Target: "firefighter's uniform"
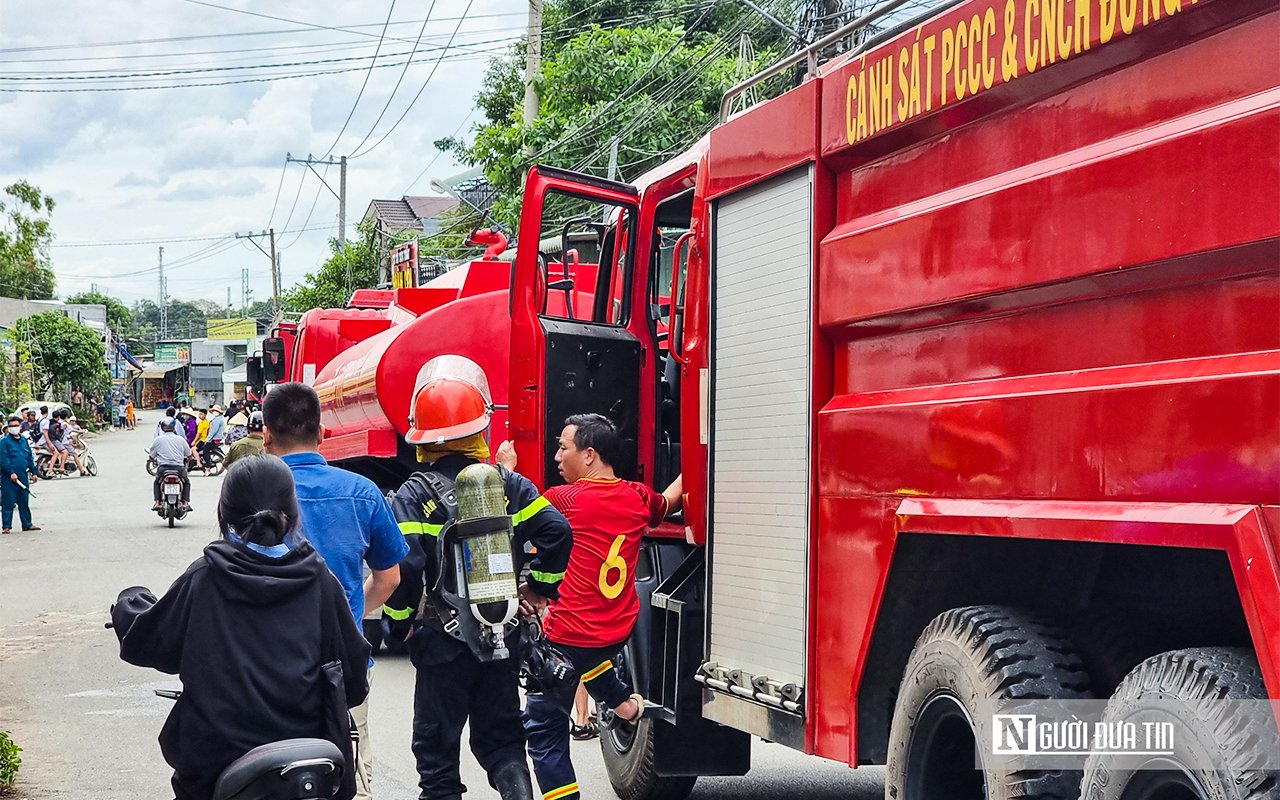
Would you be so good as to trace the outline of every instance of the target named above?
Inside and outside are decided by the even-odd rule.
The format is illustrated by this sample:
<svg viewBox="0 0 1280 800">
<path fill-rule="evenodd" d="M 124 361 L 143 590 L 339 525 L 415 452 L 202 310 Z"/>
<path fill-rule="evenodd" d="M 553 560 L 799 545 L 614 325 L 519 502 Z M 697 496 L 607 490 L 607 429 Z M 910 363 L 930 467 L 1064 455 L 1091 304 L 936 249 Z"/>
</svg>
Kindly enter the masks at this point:
<svg viewBox="0 0 1280 800">
<path fill-rule="evenodd" d="M 509 644 L 513 657 L 483 663 L 465 644 L 445 633 L 437 615 L 429 612 L 417 621 L 408 648 L 417 672 L 415 691 L 412 747 L 419 771 L 422 800 L 453 800 L 466 791 L 459 772 L 461 731 L 470 718 L 470 749 L 497 789 L 504 771 L 519 770 L 527 777 L 524 733 L 521 722 L 517 677 L 519 663 L 514 642 Z M 527 561 L 529 587 L 547 598 L 557 598 L 573 542 L 567 520 L 543 499 L 530 480 L 502 469 L 508 512 L 512 516 L 515 558 Z M 425 590 L 435 586 L 441 569 L 436 539 L 448 521 L 448 514 L 423 480 L 410 478 L 397 492 L 391 504 L 411 551 L 401 565 L 403 581 L 385 606 L 394 614 L 416 617 Z M 434 460 L 427 468 L 452 480 L 465 467 L 478 461 L 462 453 L 451 453 Z"/>
</svg>

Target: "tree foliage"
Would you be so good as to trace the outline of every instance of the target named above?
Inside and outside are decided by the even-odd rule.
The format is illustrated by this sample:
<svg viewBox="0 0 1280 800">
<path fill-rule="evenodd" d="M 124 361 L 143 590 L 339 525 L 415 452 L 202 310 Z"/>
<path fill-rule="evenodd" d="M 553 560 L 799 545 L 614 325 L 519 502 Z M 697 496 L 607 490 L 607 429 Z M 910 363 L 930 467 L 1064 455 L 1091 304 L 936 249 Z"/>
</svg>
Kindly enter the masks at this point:
<svg viewBox="0 0 1280 800">
<path fill-rule="evenodd" d="M 193 301 L 179 300 L 170 300 L 167 305 L 167 334 L 162 330 L 160 305 L 153 301 L 145 298 L 134 303 L 131 310 L 135 324 L 133 335 L 141 339 L 154 340 L 163 338 L 178 339 L 200 338 L 206 335 L 208 318 L 223 318 L 226 314 L 226 309 L 214 301 L 206 299 L 198 299 Z"/>
<path fill-rule="evenodd" d="M 336 238 L 330 240 L 331 256 L 314 272 L 308 273 L 300 283 L 286 290 L 282 296 L 282 305 L 287 311 L 301 312 L 314 308 L 332 308 L 344 306 L 355 289 L 376 286 L 379 272 L 379 235 L 370 221 L 359 224 L 357 237 L 347 240 L 344 248 L 340 247 Z"/>
<path fill-rule="evenodd" d="M 490 61 L 475 103 L 487 118 L 473 128 L 473 141 L 443 139 L 436 143 L 469 164 L 481 166 L 490 182 L 500 191 L 493 214 L 514 230 L 518 218 L 522 181 L 531 163 L 548 163 L 600 175 L 608 173 L 613 139 L 618 139 L 615 176 L 626 181 L 635 178 L 692 145 L 717 119 L 720 97 L 743 75 L 755 71 L 786 45 L 776 28 L 742 4 L 695 5 L 669 0 L 642 3 L 636 0 L 547 0 L 541 77 L 535 82 L 541 99 L 538 117 L 531 122 L 523 119 L 523 46 Z M 740 33 L 752 35 L 757 56 L 742 63 L 737 55 Z"/>
<path fill-rule="evenodd" d="M 56 283 L 48 248 L 54 236 L 49 218 L 55 206 L 53 199 L 25 180 L 19 180 L 5 187 L 0 198 L 0 296 L 15 297 L 25 299 L 52 299 Z"/>
<path fill-rule="evenodd" d="M 53 311 L 26 317 L 17 322 L 15 329 L 19 341 L 34 343 L 31 350 L 37 376 L 36 392 L 42 393 L 64 382 L 90 393 L 102 391 L 109 385 L 109 376 L 105 368 L 103 346 L 100 336 L 91 329 L 72 320 L 60 312 Z"/>
<path fill-rule="evenodd" d="M 107 324 L 117 337 L 122 337 L 132 335 L 134 322 L 132 313 L 126 305 L 119 299 L 98 291 L 85 291 L 67 297 L 65 302 L 69 304 L 90 304 L 107 306 Z"/>
</svg>

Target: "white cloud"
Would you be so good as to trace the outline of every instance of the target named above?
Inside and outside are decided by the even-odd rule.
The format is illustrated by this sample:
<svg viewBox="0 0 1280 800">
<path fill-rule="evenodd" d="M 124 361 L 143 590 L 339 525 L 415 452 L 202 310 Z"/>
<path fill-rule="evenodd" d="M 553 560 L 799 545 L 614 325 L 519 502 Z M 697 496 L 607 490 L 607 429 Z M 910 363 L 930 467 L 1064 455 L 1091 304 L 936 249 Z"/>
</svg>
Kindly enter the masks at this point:
<svg viewBox="0 0 1280 800">
<path fill-rule="evenodd" d="M 213 236 L 276 227 L 286 285 L 323 261 L 336 226 L 337 201 L 306 168 L 292 164 L 281 177 L 285 154 L 322 156 L 339 132 L 364 78 L 364 72 L 209 88 L 75 94 L 0 94 L 0 184 L 25 177 L 59 201 L 53 220 L 59 243 Z M 372 38 L 305 28 L 191 4 L 141 0 L 124 5 L 74 0 L 58 3 L 58 14 L 49 14 L 47 0 L 5 0 L 0 27 L 0 51 L 29 46 L 47 49 L 0 55 L 5 60 L 114 56 L 110 61 L 51 61 L 6 63 L 7 70 L 41 73 L 72 69 L 167 69 L 290 61 L 371 53 Z M 349 161 L 347 219 L 354 226 L 372 198 L 398 197 L 436 154 L 431 142 L 454 131 L 469 112 L 483 73 L 484 61 L 444 62 L 396 131 L 373 152 Z M 171 297 L 224 299 L 229 285 L 238 303 L 241 269 L 249 268 L 256 297 L 270 296 L 267 258 L 244 242 L 204 240 L 165 243 L 165 262 L 178 265 L 166 270 Z M 95 284 L 129 301 L 157 296 L 157 244 L 53 248 L 54 263 L 63 296 Z M 291 0 L 266 6 L 245 0 L 221 0 L 244 9 L 333 26 L 378 23 L 360 30 L 378 33 L 387 5 Z M 386 103 L 401 69 L 375 69 L 335 153 L 354 153 Z M 520 32 L 526 5 L 522 0 L 477 0 L 461 30 Z M 432 68 L 428 63 L 412 65 L 366 147 L 376 141 L 402 113 Z M 393 26 L 390 34 L 410 41 L 385 43 L 384 53 L 408 50 L 419 26 Z M 423 40 L 428 47 L 447 40 L 455 21 L 430 22 Z M 425 194 L 428 178 L 448 176 L 461 168 L 443 156 L 413 190 Z M 465 0 L 438 0 L 432 18 L 457 17 L 466 6 Z M 210 35 L 219 37 L 94 48 L 97 43 Z M 395 20 L 420 19 L 426 5 L 399 5 Z M 203 53 L 269 46 L 309 46 L 267 53 Z M 236 74 L 231 71 L 184 78 L 186 82 L 209 82 Z M 288 33 L 248 36 L 226 34 L 290 29 Z M 337 168 L 326 171 L 330 184 L 337 190 Z M 118 58 L 142 54 L 171 54 L 165 58 Z M 469 42 L 505 34 L 471 34 Z M 297 233 L 304 223 L 322 230 Z M 364 49 L 336 49 L 364 42 Z M 512 16 L 479 18 L 499 11 Z M 273 216 L 277 186 L 283 186 Z"/>
</svg>

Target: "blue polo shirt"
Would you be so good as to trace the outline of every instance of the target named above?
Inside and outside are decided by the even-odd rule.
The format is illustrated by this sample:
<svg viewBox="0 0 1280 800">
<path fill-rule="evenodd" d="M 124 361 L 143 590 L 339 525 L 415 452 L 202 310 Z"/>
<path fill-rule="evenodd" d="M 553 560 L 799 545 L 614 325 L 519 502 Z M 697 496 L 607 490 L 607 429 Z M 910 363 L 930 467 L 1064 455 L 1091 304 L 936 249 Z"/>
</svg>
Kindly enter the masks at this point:
<svg viewBox="0 0 1280 800">
<path fill-rule="evenodd" d="M 385 497 L 371 481 L 346 470 L 330 466 L 319 453 L 304 452 L 282 456 L 293 473 L 305 536 L 343 586 L 357 625 L 364 616 L 363 563 L 375 570 L 388 569 L 397 565 L 408 553 L 408 547 Z"/>
</svg>

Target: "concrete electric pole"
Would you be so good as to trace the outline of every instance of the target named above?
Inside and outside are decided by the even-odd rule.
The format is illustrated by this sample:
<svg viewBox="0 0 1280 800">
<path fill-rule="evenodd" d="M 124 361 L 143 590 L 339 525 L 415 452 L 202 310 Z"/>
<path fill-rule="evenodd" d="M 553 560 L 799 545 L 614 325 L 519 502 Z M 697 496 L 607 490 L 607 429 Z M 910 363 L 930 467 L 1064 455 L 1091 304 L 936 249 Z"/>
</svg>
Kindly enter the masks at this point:
<svg viewBox="0 0 1280 800">
<path fill-rule="evenodd" d="M 525 82 L 525 90 L 523 108 L 524 124 L 529 125 L 537 118 L 539 110 L 539 97 L 534 83 L 540 73 L 543 0 L 528 0 L 528 13 Z"/>
<path fill-rule="evenodd" d="M 273 303 L 273 313 L 278 313 L 280 306 L 279 297 L 280 283 L 278 275 L 278 258 L 276 252 L 274 228 L 259 233 L 235 234 L 235 239 L 246 239 L 270 259 Z M 257 238 L 269 237 L 269 250 L 264 248 L 258 243 Z M 247 276 L 248 270 L 243 270 L 242 275 L 242 281 L 247 287 Z"/>
<path fill-rule="evenodd" d="M 168 334 L 167 301 L 167 288 L 164 273 L 164 264 L 163 259 L 164 247 L 160 246 L 158 250 L 159 290 L 160 328 L 161 338 L 167 338 Z"/>
<path fill-rule="evenodd" d="M 306 159 L 293 158 L 290 153 L 286 153 L 286 163 L 299 163 L 309 168 L 339 201 L 339 223 L 338 242 L 340 250 L 345 248 L 346 234 L 346 197 L 347 175 L 347 156 L 342 156 L 337 160 L 331 159 L 315 159 L 310 153 Z M 329 185 L 321 174 L 315 170 L 315 165 L 340 166 L 339 191 L 335 192 Z"/>
</svg>

